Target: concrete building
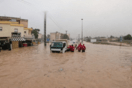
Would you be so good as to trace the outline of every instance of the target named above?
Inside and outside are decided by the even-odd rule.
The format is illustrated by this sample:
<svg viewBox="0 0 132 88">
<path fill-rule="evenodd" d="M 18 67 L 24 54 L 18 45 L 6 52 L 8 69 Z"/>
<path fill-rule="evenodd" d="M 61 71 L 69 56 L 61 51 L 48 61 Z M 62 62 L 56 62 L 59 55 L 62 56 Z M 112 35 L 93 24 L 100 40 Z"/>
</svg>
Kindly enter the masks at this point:
<svg viewBox="0 0 132 88">
<path fill-rule="evenodd" d="M 23 24 L 25 28 L 28 28 L 28 20 L 27 19 L 23 19 L 15 17 L 10 17 L 4 16 L 0 16 L 0 21 L 5 21 L 18 22 L 18 24 Z"/>
<path fill-rule="evenodd" d="M 22 24 L 18 24 L 18 22 L 2 21 L 0 21 L 0 37 L 11 37 L 11 36 L 13 32 L 17 32 L 21 34 L 21 37 L 26 37 L 24 38 L 28 37 L 32 37 L 31 30 L 32 32 L 32 28 L 24 28 L 24 25 Z"/>
<path fill-rule="evenodd" d="M 50 33 L 50 41 L 53 41 L 57 39 L 61 39 L 61 33 L 57 32 L 53 33 Z"/>
<path fill-rule="evenodd" d="M 21 33 L 20 34 L 22 38 L 24 35 L 24 27 L 23 26 L 25 25 L 21 24 L 18 24 L 18 22 L 14 22 L 4 21 L 0 21 L 0 30 L 1 28 L 0 33 L 0 37 L 12 37 L 12 34 L 15 32 Z"/>
<path fill-rule="evenodd" d="M 12 46 L 13 50 L 14 48 L 18 48 L 20 43 L 23 43 L 21 42 L 26 40 L 22 37 L 24 37 L 24 27 L 23 26 L 25 25 L 21 24 L 18 24 L 18 22 L 2 21 L 0 21 L 0 30 L 1 28 L 0 33 L 0 41 L 2 39 L 1 43 L 4 43 L 6 40 L 7 43 L 5 44 L 9 44 L 9 41 L 12 41 Z"/>
<path fill-rule="evenodd" d="M 50 33 L 50 41 L 53 41 L 58 39 L 62 39 L 62 36 L 65 34 L 57 32 L 52 32 L 54 33 Z M 69 38 L 70 38 L 70 34 L 67 34 Z"/>
<path fill-rule="evenodd" d="M 41 39 L 42 38 L 42 34 L 40 32 L 38 35 L 38 39 Z"/>
<path fill-rule="evenodd" d="M 28 28 L 28 20 L 27 19 L 23 19 L 15 17 L 14 17 L 0 16 L 0 20 L 3 24 L 3 22 L 7 23 L 7 22 L 12 25 L 17 25 L 15 26 L 22 25 L 20 26 L 24 27 L 24 31 L 23 34 L 24 32 L 24 37 L 28 38 L 26 37 L 32 37 L 31 32 L 33 29 L 32 28 Z"/>
<path fill-rule="evenodd" d="M 97 40 L 92 38 L 91 37 L 90 42 L 95 43 L 93 42 L 97 42 Z"/>
<path fill-rule="evenodd" d="M 12 42 L 12 46 L 15 46 L 12 48 L 16 48 L 19 47 L 19 43 L 22 41 L 26 41 L 26 39 L 30 39 L 31 40 L 33 39 L 33 35 L 31 33 L 32 29 L 33 30 L 32 28 L 28 28 L 28 21 L 27 19 L 23 19 L 12 17 L 10 17 L 0 16 L 0 39 L 5 39 L 5 40 L 9 39 L 8 40 L 10 39 Z"/>
<path fill-rule="evenodd" d="M 32 28 L 28 28 L 28 20 L 27 19 L 23 19 L 15 17 L 14 17 L 0 16 L 0 20 L 2 23 L 2 25 L 5 21 L 6 24 L 10 24 L 12 26 L 19 26 L 24 27 L 24 33 L 23 31 L 22 35 L 23 33 L 25 38 L 29 38 L 30 37 L 31 38 L 32 37 L 31 32 L 33 29 Z M 0 24 L 1 24 L 1 23 L 0 22 Z"/>
</svg>

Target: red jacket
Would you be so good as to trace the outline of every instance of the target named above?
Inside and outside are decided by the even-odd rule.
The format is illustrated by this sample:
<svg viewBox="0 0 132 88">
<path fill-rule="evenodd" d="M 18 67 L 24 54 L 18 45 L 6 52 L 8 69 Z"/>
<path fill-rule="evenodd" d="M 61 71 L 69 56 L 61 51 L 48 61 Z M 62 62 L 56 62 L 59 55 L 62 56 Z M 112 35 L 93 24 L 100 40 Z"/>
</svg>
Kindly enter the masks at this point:
<svg viewBox="0 0 132 88">
<path fill-rule="evenodd" d="M 70 44 L 69 47 L 66 48 L 69 48 L 72 46 Z"/>
<path fill-rule="evenodd" d="M 78 49 L 81 47 L 81 43 L 80 43 L 77 48 Z"/>
<path fill-rule="evenodd" d="M 77 46 L 79 47 L 81 44 L 81 43 Z"/>
<path fill-rule="evenodd" d="M 83 43 L 83 46 L 81 48 L 82 50 L 86 50 L 86 48 Z"/>
<path fill-rule="evenodd" d="M 70 46 L 70 51 L 74 51 L 75 46 L 74 48 L 74 46 Z"/>
<path fill-rule="evenodd" d="M 82 48 L 82 45 L 79 45 L 78 48 L 79 52 Z"/>
<path fill-rule="evenodd" d="M 66 48 L 70 48 L 70 51 L 74 51 L 75 47 L 70 45 L 68 45 L 70 46 Z"/>
</svg>

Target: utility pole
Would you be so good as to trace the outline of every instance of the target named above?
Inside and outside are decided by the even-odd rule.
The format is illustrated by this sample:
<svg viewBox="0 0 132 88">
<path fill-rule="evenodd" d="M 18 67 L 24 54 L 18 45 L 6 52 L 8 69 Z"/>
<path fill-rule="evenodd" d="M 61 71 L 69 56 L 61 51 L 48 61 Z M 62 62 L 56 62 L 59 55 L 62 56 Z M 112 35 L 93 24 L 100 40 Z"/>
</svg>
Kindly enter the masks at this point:
<svg viewBox="0 0 132 88">
<path fill-rule="evenodd" d="M 80 44 L 80 34 L 78 34 L 78 41 Z"/>
<path fill-rule="evenodd" d="M 46 46 L 46 11 L 44 14 L 44 46 Z"/>
<path fill-rule="evenodd" d="M 67 30 L 66 33 L 67 35 Z"/>
<path fill-rule="evenodd" d="M 82 37 L 81 35 L 82 39 L 82 44 L 83 42 L 83 19 L 81 19 L 82 21 Z"/>
</svg>

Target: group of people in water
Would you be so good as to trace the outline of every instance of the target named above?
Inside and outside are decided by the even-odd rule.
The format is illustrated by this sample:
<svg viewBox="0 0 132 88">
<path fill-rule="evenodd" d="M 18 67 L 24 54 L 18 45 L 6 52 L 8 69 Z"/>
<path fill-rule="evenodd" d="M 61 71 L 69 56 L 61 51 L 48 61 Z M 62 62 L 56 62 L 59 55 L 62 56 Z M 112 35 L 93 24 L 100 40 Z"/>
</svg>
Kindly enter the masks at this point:
<svg viewBox="0 0 132 88">
<path fill-rule="evenodd" d="M 73 45 L 68 45 L 70 46 L 66 48 L 68 48 L 68 51 L 74 52 L 75 49 L 78 50 L 79 53 L 82 49 L 82 52 L 85 52 L 86 48 L 84 44 L 82 46 L 81 42 L 77 47 L 77 44 L 75 44 L 75 48 Z"/>
</svg>

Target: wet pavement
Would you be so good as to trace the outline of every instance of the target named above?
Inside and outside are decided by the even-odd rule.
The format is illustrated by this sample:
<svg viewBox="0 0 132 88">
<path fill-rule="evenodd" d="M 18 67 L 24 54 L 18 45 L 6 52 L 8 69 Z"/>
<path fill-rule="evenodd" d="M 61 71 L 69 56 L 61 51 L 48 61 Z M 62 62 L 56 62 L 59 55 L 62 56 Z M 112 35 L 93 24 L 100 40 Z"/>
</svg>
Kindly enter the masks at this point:
<svg viewBox="0 0 132 88">
<path fill-rule="evenodd" d="M 63 54 L 61 53 L 51 53 L 49 49 L 48 43 L 46 48 L 44 48 L 44 44 L 41 44 L 37 46 L 30 47 L 26 47 L 12 50 L 13 51 L 4 51 L 0 52 L 0 88 L 132 88 L 132 47 L 122 47 L 118 46 L 94 44 L 87 43 L 85 44 L 87 49 L 85 53 L 75 51 L 74 53 L 70 52 L 67 52 Z"/>
</svg>

